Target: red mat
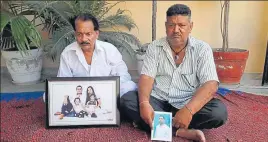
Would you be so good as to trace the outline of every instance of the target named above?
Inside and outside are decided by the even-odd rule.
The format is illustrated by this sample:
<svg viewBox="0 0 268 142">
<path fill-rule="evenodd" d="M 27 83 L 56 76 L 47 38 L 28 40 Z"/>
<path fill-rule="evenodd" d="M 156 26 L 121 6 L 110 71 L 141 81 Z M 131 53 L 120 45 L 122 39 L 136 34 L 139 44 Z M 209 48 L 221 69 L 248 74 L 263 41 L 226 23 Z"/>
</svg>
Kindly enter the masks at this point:
<svg viewBox="0 0 268 142">
<path fill-rule="evenodd" d="M 115 142 L 124 142 L 128 141 L 137 142 L 146 142 L 150 141 L 150 135 L 138 129 L 133 128 L 129 123 L 123 122 L 120 128 L 94 128 L 72 129 L 59 129 L 45 130 L 45 106 L 41 98 L 37 100 L 21 101 L 14 100 L 9 102 L 1 101 L 1 142 L 35 141 L 43 141 L 47 142 L 58 141 L 56 142 L 65 141 L 87 141 L 108 142 L 106 141 Z M 204 132 L 208 142 L 268 142 L 268 97 L 249 94 L 241 94 L 243 95 L 234 94 L 230 94 L 223 98 L 218 96 L 227 106 L 229 117 L 227 123 L 223 126 L 219 128 L 210 130 L 204 130 Z M 176 137 L 173 137 L 173 141 L 186 142 L 189 140 Z"/>
</svg>

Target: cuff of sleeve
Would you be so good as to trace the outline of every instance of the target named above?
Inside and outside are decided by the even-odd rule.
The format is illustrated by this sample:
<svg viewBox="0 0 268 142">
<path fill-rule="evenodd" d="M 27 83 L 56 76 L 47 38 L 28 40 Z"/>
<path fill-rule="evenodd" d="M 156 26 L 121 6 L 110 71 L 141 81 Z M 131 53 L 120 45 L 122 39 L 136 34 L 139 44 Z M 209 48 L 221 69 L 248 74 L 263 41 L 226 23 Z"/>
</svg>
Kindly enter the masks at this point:
<svg viewBox="0 0 268 142">
<path fill-rule="evenodd" d="M 218 78 L 205 78 L 207 79 L 203 79 L 201 82 L 201 84 L 203 84 L 209 81 L 215 81 L 219 83 L 220 83 Z"/>
<path fill-rule="evenodd" d="M 150 72 L 141 71 L 140 75 L 141 74 L 142 76 L 142 74 L 150 77 L 155 78 L 156 75 L 154 73 Z"/>
<path fill-rule="evenodd" d="M 134 91 L 137 90 L 137 85 L 132 81 L 127 81 L 129 82 L 125 82 L 121 84 L 120 85 L 120 97 L 121 97 L 125 94 L 130 91 Z"/>
</svg>

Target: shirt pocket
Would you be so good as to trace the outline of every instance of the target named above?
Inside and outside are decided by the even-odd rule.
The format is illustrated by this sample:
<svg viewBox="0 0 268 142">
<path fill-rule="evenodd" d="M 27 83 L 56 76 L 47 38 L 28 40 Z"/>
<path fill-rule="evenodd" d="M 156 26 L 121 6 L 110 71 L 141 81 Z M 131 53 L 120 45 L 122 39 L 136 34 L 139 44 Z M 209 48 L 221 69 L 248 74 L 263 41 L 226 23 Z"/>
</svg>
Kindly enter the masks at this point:
<svg viewBox="0 0 268 142">
<path fill-rule="evenodd" d="M 199 86 L 198 83 L 197 77 L 196 74 L 181 74 L 182 79 L 185 84 L 191 89 L 195 89 Z"/>
</svg>

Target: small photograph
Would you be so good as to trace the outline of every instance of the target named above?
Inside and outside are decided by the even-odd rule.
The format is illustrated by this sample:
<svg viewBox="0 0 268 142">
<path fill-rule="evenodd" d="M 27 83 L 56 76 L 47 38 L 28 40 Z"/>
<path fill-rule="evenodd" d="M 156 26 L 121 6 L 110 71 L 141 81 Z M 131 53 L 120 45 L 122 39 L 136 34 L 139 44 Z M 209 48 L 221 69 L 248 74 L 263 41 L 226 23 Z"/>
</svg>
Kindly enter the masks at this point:
<svg viewBox="0 0 268 142">
<path fill-rule="evenodd" d="M 172 141 L 172 113 L 168 112 L 163 112 L 155 111 L 154 113 L 153 126 L 152 124 L 153 128 L 151 134 L 151 140 L 166 141 Z"/>
</svg>

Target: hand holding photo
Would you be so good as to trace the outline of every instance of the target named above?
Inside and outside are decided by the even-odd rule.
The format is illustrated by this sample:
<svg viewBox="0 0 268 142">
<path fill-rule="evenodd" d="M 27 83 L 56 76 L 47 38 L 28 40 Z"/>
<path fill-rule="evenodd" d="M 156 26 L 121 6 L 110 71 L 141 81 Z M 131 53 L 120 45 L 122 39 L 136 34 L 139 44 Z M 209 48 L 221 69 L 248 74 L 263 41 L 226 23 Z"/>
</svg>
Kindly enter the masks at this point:
<svg viewBox="0 0 268 142">
<path fill-rule="evenodd" d="M 168 112 L 163 112 L 155 111 L 154 114 L 153 125 L 152 123 L 153 128 L 151 132 L 151 140 L 168 141 L 172 141 L 172 113 Z"/>
</svg>

